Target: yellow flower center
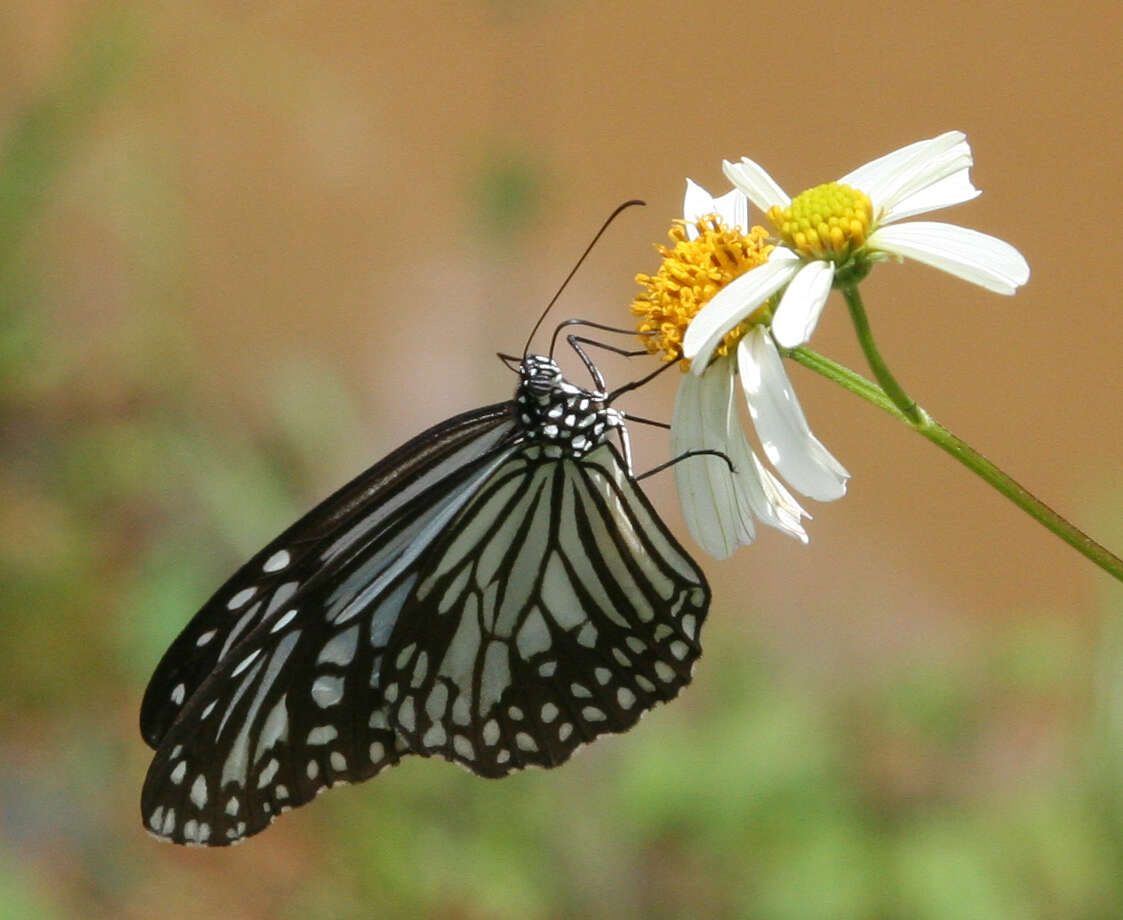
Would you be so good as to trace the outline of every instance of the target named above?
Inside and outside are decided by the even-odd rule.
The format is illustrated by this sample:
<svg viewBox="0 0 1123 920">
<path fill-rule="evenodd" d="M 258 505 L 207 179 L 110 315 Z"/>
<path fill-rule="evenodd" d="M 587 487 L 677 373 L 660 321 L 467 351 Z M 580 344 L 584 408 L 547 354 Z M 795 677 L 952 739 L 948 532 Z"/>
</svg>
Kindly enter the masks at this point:
<svg viewBox="0 0 1123 920">
<path fill-rule="evenodd" d="M 796 197 L 787 208 L 772 207 L 767 214 L 782 240 L 806 259 L 826 259 L 839 264 L 846 262 L 854 252 L 863 246 L 870 232 L 873 210 L 872 203 L 866 194 L 851 187 L 832 182 L 809 189 Z"/>
<path fill-rule="evenodd" d="M 649 352 L 662 354 L 665 361 L 674 361 L 682 358 L 682 343 L 686 328 L 698 311 L 722 288 L 751 269 L 763 264 L 774 246 L 768 243 L 769 232 L 761 227 L 753 227 L 747 235 L 738 228 L 729 229 L 713 214 L 691 225 L 699 234 L 693 239 L 688 238 L 686 221 L 676 221 L 668 233 L 673 245 L 656 247 L 663 261 L 655 275 L 636 274 L 636 282 L 644 288 L 631 305 L 632 312 L 639 317 L 638 332 Z M 727 334 L 716 351 L 724 356 L 754 322 L 763 308 Z M 683 361 L 683 370 L 689 368 L 689 362 Z"/>
</svg>

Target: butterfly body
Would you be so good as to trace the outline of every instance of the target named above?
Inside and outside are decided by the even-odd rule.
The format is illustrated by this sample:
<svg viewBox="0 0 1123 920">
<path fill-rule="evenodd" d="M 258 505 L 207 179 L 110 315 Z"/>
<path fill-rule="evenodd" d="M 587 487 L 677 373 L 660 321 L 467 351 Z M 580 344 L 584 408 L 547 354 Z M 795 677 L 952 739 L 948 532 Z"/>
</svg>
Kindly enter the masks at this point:
<svg viewBox="0 0 1123 920">
<path fill-rule="evenodd" d="M 515 400 L 460 415 L 420 434 L 331 496 L 252 558 L 204 605 L 165 654 L 147 690 L 141 712 L 141 735 L 157 750 L 142 793 L 143 821 L 155 836 L 181 843 L 226 845 L 264 829 L 279 812 L 308 801 L 327 786 L 370 778 L 408 753 L 448 758 L 483 776 L 499 777 L 529 765 L 554 767 L 601 733 L 625 731 L 651 706 L 674 697 L 689 680 L 710 595 L 702 573 L 661 522 L 631 474 L 622 414 L 609 407 L 602 389 L 586 390 L 565 380 L 553 359 L 530 355 L 523 358 Z"/>
</svg>

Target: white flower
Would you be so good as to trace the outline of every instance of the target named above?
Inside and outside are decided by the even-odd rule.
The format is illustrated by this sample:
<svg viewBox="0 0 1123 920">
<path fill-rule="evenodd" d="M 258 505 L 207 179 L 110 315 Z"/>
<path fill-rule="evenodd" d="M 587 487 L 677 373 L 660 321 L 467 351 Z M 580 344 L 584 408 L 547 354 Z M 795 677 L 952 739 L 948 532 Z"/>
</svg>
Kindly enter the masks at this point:
<svg viewBox="0 0 1123 920">
<path fill-rule="evenodd" d="M 751 270 L 722 288 L 699 312 L 684 334 L 683 351 L 697 375 L 703 373 L 724 336 L 774 295 L 783 291 L 771 323 L 772 333 L 781 347 L 796 347 L 810 339 L 835 280 L 860 280 L 874 263 L 890 257 L 915 259 L 1000 294 L 1011 294 L 1029 279 L 1029 268 L 1024 258 L 1009 244 L 979 232 L 940 222 L 914 222 L 898 225 L 901 220 L 972 199 L 979 194 L 967 175 L 973 158 L 963 132 L 953 131 L 900 149 L 860 167 L 833 183 L 811 189 L 792 200 L 760 165 L 748 159 L 722 165 L 727 177 L 752 203 L 767 213 L 783 241 L 769 255 L 767 263 Z"/>
<path fill-rule="evenodd" d="M 845 495 L 848 473 L 812 434 L 771 336 L 765 326 L 757 325 L 742 333 L 730 353 L 715 357 L 701 375 L 684 374 L 677 395 L 672 423 L 672 456 L 685 458 L 674 467 L 684 517 L 696 541 L 711 555 L 721 559 L 755 538 L 757 520 L 807 542 L 808 536 L 800 520 L 808 515 L 777 476 L 764 464 L 748 444 L 740 420 L 734 382 L 738 378 L 763 449 L 769 461 L 794 489 L 816 500 L 829 501 Z M 689 178 L 684 203 L 684 225 L 674 238 L 697 243 L 664 251 L 666 262 L 693 252 L 701 268 L 699 285 L 705 290 L 723 280 L 711 271 L 711 251 L 724 250 L 738 242 L 744 246 L 748 265 L 759 264 L 767 250 L 751 245 L 764 239 L 763 231 L 752 237 L 748 231 L 748 203 L 743 193 L 736 189 L 716 200 Z M 685 325 L 692 318 L 651 294 L 637 301 L 636 313 L 656 318 L 658 327 L 665 328 L 670 317 Z M 676 261 L 670 290 L 680 297 L 690 265 Z M 640 282 L 657 289 L 657 279 L 642 275 Z M 713 451 L 713 456 L 683 456 L 698 451 Z M 673 338 L 658 345 L 663 350 L 673 347 Z"/>
</svg>

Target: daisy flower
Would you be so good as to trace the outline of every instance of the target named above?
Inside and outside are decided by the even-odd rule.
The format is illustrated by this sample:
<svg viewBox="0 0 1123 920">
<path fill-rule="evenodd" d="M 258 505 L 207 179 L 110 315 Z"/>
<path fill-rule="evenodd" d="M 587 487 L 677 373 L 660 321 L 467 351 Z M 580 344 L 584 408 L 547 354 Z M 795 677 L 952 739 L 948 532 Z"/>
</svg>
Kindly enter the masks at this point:
<svg viewBox="0 0 1123 920">
<path fill-rule="evenodd" d="M 697 375 L 704 372 L 728 333 L 776 295 L 780 295 L 770 324 L 777 344 L 791 349 L 810 339 L 832 287 L 858 283 L 878 260 L 912 258 L 997 293 L 1011 294 L 1029 278 L 1027 261 L 1011 245 L 983 233 L 944 223 L 920 221 L 898 224 L 901 220 L 970 200 L 979 194 L 967 175 L 973 158 L 964 134 L 955 130 L 905 147 L 866 164 L 834 182 L 814 187 L 791 199 L 762 167 L 746 157 L 738 163 L 723 162 L 724 173 L 737 189 L 769 217 L 779 242 L 763 265 L 724 286 L 697 315 L 683 337 L 683 353 Z"/>
<path fill-rule="evenodd" d="M 784 484 L 749 446 L 741 425 L 735 383 L 738 378 L 766 458 L 797 492 L 818 500 L 834 500 L 845 493 L 848 474 L 811 432 L 765 323 L 766 313 L 744 317 L 722 333 L 711 352 L 712 358 L 700 374 L 683 374 L 672 419 L 672 455 L 677 457 L 699 449 L 723 455 L 687 458 L 675 466 L 676 481 L 685 518 L 695 540 L 715 558 L 727 558 L 739 545 L 753 542 L 757 520 L 808 542 L 801 519 L 809 516 Z M 632 305 L 645 345 L 669 361 L 683 359 L 683 339 L 697 313 L 729 286 L 752 271 L 766 269 L 773 248 L 763 227 L 748 228 L 748 199 L 737 189 L 717 199 L 688 179 L 682 218 L 668 232 L 673 245 L 658 247 L 663 262 L 657 274 L 636 276 L 643 289 Z"/>
</svg>

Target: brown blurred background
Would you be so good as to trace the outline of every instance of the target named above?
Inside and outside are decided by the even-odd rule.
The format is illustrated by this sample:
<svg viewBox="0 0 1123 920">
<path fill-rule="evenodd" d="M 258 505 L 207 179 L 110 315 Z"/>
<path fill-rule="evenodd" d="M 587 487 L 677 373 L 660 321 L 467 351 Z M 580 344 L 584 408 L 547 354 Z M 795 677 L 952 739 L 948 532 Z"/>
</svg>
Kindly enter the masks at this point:
<svg viewBox="0 0 1123 920">
<path fill-rule="evenodd" d="M 794 193 L 915 140 L 962 128 L 974 148 L 980 199 L 939 216 L 1010 240 L 1031 262 L 1031 283 L 1013 298 L 994 296 L 919 265 L 881 267 L 863 287 L 883 353 L 917 401 L 1053 506 L 1117 551 L 1123 546 L 1123 370 L 1111 210 L 1123 196 L 1118 164 L 1121 7 L 953 3 L 833 5 L 475 2 L 410 7 L 365 3 L 17 3 L 0 9 L 0 601 L 0 725 L 0 917 L 379 917 L 1114 918 L 1123 899 L 1123 681 L 1119 586 L 925 441 L 801 367 L 790 371 L 815 431 L 854 475 L 844 501 L 814 507 L 808 548 L 770 531 L 726 563 L 703 562 L 715 590 L 706 651 L 690 691 L 625 737 L 601 742 L 562 770 L 487 783 L 431 760 L 406 764 L 360 789 L 335 792 L 235 851 L 202 852 L 159 846 L 141 831 L 137 799 L 149 755 L 134 728 L 142 688 L 163 648 L 230 569 L 329 489 L 423 427 L 461 410 L 507 397 L 513 381 L 493 352 L 516 350 L 601 220 L 626 197 L 648 200 L 615 223 L 554 313 L 624 324 L 635 272 L 651 270 L 688 176 L 721 193 L 720 159 L 753 156 Z M 812 346 L 861 370 L 841 300 L 830 305 Z M 669 418 L 675 381 L 668 375 L 628 404 L 637 413 Z M 668 474 L 646 483 L 655 503 L 687 542 Z M 641 469 L 667 459 L 664 439 L 637 432 Z"/>
</svg>

